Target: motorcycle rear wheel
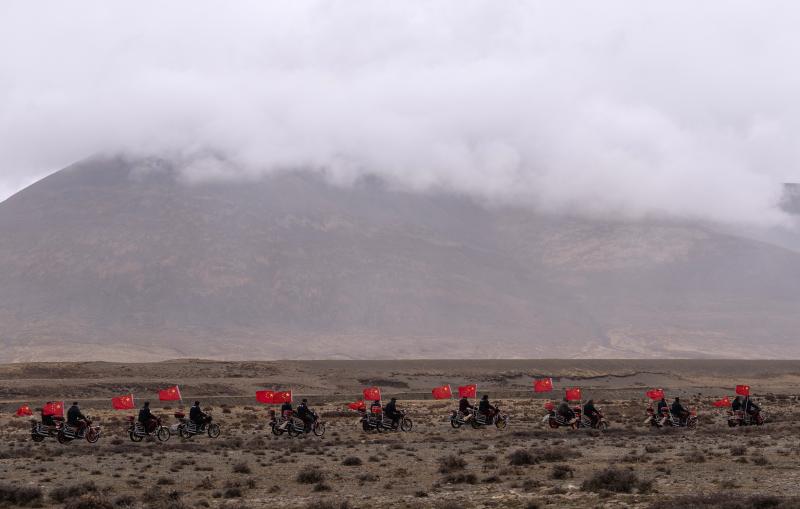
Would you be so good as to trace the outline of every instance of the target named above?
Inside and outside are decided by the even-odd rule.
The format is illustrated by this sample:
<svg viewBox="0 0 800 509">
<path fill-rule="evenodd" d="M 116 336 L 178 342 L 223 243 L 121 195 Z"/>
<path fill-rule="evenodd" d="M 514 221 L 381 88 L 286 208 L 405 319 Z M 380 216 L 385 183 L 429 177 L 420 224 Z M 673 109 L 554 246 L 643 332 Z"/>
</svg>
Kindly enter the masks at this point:
<svg viewBox="0 0 800 509">
<path fill-rule="evenodd" d="M 156 433 L 156 435 L 159 441 L 164 442 L 169 440 L 171 436 L 171 433 L 169 429 L 165 426 L 160 426 Z"/>
<path fill-rule="evenodd" d="M 182 425 L 178 427 L 178 432 L 180 437 L 186 439 L 190 438 L 193 435 L 187 430 L 186 426 Z"/>
<path fill-rule="evenodd" d="M 136 434 L 132 431 L 129 432 L 129 437 L 132 442 L 141 442 L 143 439 L 143 437 Z"/>
<path fill-rule="evenodd" d="M 56 437 L 58 442 L 61 444 L 65 444 L 70 442 L 72 440 L 71 439 L 67 437 L 61 432 L 59 432 Z"/>
<path fill-rule="evenodd" d="M 44 436 L 37 434 L 31 434 L 31 439 L 35 442 L 40 442 L 44 441 Z"/>
</svg>

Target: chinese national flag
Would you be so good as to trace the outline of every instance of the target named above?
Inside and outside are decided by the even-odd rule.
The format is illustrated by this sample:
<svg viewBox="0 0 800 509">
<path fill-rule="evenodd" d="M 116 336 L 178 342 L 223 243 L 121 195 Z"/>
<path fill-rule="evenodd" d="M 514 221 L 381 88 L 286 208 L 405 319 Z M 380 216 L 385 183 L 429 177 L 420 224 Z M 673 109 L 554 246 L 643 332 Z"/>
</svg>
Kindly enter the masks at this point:
<svg viewBox="0 0 800 509">
<path fill-rule="evenodd" d="M 748 385 L 737 385 L 735 390 L 736 394 L 744 396 L 749 396 L 750 394 L 750 386 Z"/>
<path fill-rule="evenodd" d="M 121 396 L 112 398 L 112 407 L 116 410 L 126 410 L 134 408 L 134 399 L 132 394 Z"/>
<path fill-rule="evenodd" d="M 651 390 L 646 392 L 647 397 L 651 399 L 652 400 L 659 400 L 664 398 L 664 393 L 663 389 L 653 389 Z"/>
<path fill-rule="evenodd" d="M 292 401 L 292 391 L 280 391 L 274 393 L 273 400 L 274 404 L 291 403 Z"/>
<path fill-rule="evenodd" d="M 21 405 L 16 411 L 16 416 L 20 417 L 25 416 L 30 416 L 34 415 L 29 405 Z"/>
<path fill-rule="evenodd" d="M 275 404 L 274 398 L 275 396 L 275 392 L 270 390 L 261 390 L 256 392 L 256 400 L 261 403 L 266 404 Z"/>
<path fill-rule="evenodd" d="M 566 390 L 566 399 L 569 401 L 579 401 L 582 399 L 581 394 L 581 389 L 577 387 L 575 387 Z"/>
<path fill-rule="evenodd" d="M 42 411 L 43 415 L 48 416 L 64 416 L 64 402 L 47 402 L 43 407 Z"/>
<path fill-rule="evenodd" d="M 366 405 L 364 401 L 362 400 L 358 400 L 360 401 L 353 402 L 348 404 L 348 408 L 352 410 L 359 411 L 365 411 L 366 409 Z"/>
<path fill-rule="evenodd" d="M 543 392 L 548 392 L 553 390 L 553 385 L 552 378 L 546 378 L 542 379 L 538 379 L 534 381 L 534 391 L 538 393 Z"/>
<path fill-rule="evenodd" d="M 363 392 L 364 398 L 367 400 L 375 401 L 381 399 L 381 390 L 377 387 L 364 388 Z"/>
<path fill-rule="evenodd" d="M 477 398 L 477 384 L 472 384 L 464 386 L 459 386 L 458 391 L 459 397 L 464 398 Z"/>
<path fill-rule="evenodd" d="M 451 399 L 452 395 L 451 389 L 449 385 L 445 385 L 432 389 L 432 394 L 434 399 Z"/>
<path fill-rule="evenodd" d="M 176 384 L 175 386 L 165 389 L 159 391 L 159 400 L 164 401 L 178 401 L 182 400 L 179 388 Z"/>
<path fill-rule="evenodd" d="M 713 401 L 713 406 L 719 408 L 726 407 L 730 407 L 731 403 L 730 399 L 726 396 L 725 397 L 721 399 L 714 402 Z"/>
</svg>

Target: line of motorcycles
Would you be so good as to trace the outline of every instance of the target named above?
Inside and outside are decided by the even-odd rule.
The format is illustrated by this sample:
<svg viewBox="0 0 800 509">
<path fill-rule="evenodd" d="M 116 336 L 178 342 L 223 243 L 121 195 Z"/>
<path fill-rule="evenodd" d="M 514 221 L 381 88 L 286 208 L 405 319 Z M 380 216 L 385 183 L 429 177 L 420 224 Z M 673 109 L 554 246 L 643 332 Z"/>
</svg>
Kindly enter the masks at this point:
<svg viewBox="0 0 800 509">
<path fill-rule="evenodd" d="M 48 438 L 55 438 L 59 443 L 64 444 L 77 440 L 85 439 L 90 443 L 96 443 L 101 435 L 100 425 L 92 425 L 92 421 L 87 418 L 87 425 L 82 429 L 70 425 L 61 418 L 55 418 L 52 425 L 35 420 L 31 420 L 31 439 L 35 442 L 41 442 Z M 218 423 L 210 422 L 198 425 L 186 417 L 183 412 L 177 412 L 173 415 L 179 420 L 174 429 L 183 438 L 188 438 L 201 434 L 206 434 L 211 438 L 216 438 L 222 433 Z M 163 425 L 161 419 L 157 419 L 157 423 L 152 430 L 147 430 L 144 425 L 136 420 L 134 416 L 129 416 L 127 432 L 131 441 L 140 443 L 146 436 L 154 437 L 163 443 L 171 438 L 172 432 L 169 427 Z"/>
<path fill-rule="evenodd" d="M 398 412 L 398 416 L 394 419 L 387 416 L 382 412 L 375 411 L 365 412 L 361 416 L 360 421 L 363 431 L 367 432 L 374 431 L 380 432 L 389 431 L 398 431 L 408 432 L 412 430 L 413 426 L 413 421 L 402 411 Z"/>
<path fill-rule="evenodd" d="M 487 426 L 494 426 L 501 431 L 507 427 L 509 419 L 507 414 L 503 413 L 498 409 L 491 417 L 481 413 L 477 408 L 473 408 L 465 414 L 459 410 L 452 410 L 450 418 L 450 423 L 452 427 L 457 429 L 468 424 L 474 429 L 478 429 Z"/>
<path fill-rule="evenodd" d="M 314 412 L 310 410 L 311 418 L 311 425 L 307 426 L 305 421 L 295 416 L 285 417 L 281 415 L 277 415 L 273 412 L 270 417 L 270 427 L 273 434 L 279 436 L 286 432 L 291 437 L 298 437 L 305 433 L 311 432 L 318 437 L 323 437 L 326 430 L 326 426 L 325 422 L 319 419 L 318 415 Z"/>
<path fill-rule="evenodd" d="M 598 410 L 596 418 L 593 422 L 589 416 L 584 415 L 580 406 L 573 407 L 574 418 L 568 419 L 556 412 L 555 409 L 549 409 L 547 414 L 543 417 L 542 422 L 546 424 L 551 428 L 556 429 L 562 427 L 569 427 L 575 429 L 594 429 L 604 431 L 610 427 L 602 412 Z"/>
</svg>

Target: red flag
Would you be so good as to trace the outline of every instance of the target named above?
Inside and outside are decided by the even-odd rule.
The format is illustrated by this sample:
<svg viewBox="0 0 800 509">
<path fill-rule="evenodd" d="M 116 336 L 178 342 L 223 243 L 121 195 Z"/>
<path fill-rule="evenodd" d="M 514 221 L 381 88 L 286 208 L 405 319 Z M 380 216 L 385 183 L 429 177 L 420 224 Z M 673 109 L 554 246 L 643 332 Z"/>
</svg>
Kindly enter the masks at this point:
<svg viewBox="0 0 800 509">
<path fill-rule="evenodd" d="M 579 401 L 582 399 L 581 394 L 581 389 L 577 387 L 573 387 L 575 388 L 566 389 L 566 399 L 569 401 Z"/>
<path fill-rule="evenodd" d="M 544 408 L 549 411 L 553 411 L 555 407 L 555 405 L 552 401 L 548 401 L 544 404 Z"/>
<path fill-rule="evenodd" d="M 270 390 L 262 390 L 260 391 L 256 391 L 256 400 L 261 403 L 266 404 L 274 404 L 275 402 L 274 400 L 275 392 Z"/>
<path fill-rule="evenodd" d="M 660 400 L 664 398 L 664 393 L 663 389 L 653 389 L 646 392 L 647 397 L 651 399 L 652 400 Z"/>
<path fill-rule="evenodd" d="M 449 385 L 444 385 L 439 387 L 432 389 L 433 398 L 438 400 L 443 399 L 451 399 L 452 395 L 451 389 Z"/>
<path fill-rule="evenodd" d="M 179 388 L 176 384 L 175 386 L 165 389 L 159 391 L 159 400 L 164 401 L 177 401 L 182 400 Z"/>
<path fill-rule="evenodd" d="M 112 398 L 112 407 L 116 410 L 126 410 L 135 408 L 133 394 L 128 395 L 120 396 Z"/>
<path fill-rule="evenodd" d="M 273 403 L 277 404 L 288 403 L 292 403 L 292 391 L 279 391 L 274 393 L 273 399 Z"/>
<path fill-rule="evenodd" d="M 377 387 L 370 387 L 363 390 L 364 399 L 373 401 L 381 399 L 381 390 Z"/>
<path fill-rule="evenodd" d="M 750 394 L 750 386 L 748 385 L 737 385 L 735 390 L 736 394 L 744 396 L 749 396 Z"/>
<path fill-rule="evenodd" d="M 534 381 L 534 391 L 538 393 L 543 392 L 548 392 L 553 390 L 553 385 L 552 378 L 546 378 L 542 379 L 538 379 Z"/>
<path fill-rule="evenodd" d="M 731 403 L 730 399 L 726 396 L 725 397 L 721 399 L 714 402 L 713 401 L 713 406 L 719 408 L 726 407 L 730 407 Z"/>
<path fill-rule="evenodd" d="M 352 410 L 359 411 L 365 411 L 366 409 L 366 405 L 364 401 L 363 400 L 359 400 L 355 402 L 353 402 L 348 404 L 348 408 Z"/>
<path fill-rule="evenodd" d="M 46 416 L 64 416 L 64 402 L 47 402 L 43 407 L 42 413 Z"/>
<path fill-rule="evenodd" d="M 16 416 L 20 417 L 25 416 L 30 416 L 34 415 L 29 405 L 21 405 L 16 411 Z"/>
<path fill-rule="evenodd" d="M 461 386 L 458 387 L 458 393 L 460 398 L 475 398 L 477 395 L 477 384 L 469 384 L 471 385 Z"/>
</svg>

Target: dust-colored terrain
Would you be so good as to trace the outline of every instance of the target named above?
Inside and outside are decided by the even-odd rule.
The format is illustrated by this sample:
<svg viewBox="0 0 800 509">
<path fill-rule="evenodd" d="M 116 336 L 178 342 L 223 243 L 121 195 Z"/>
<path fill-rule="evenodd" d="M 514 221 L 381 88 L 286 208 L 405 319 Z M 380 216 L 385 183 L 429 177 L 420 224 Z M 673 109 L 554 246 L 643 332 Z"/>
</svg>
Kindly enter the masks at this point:
<svg viewBox="0 0 800 509">
<path fill-rule="evenodd" d="M 661 507 L 675 504 L 686 507 L 800 507 L 797 485 L 800 480 L 797 397 L 800 380 L 800 361 L 563 361 L 559 360 L 447 361 L 400 361 L 238 362 L 176 361 L 146 364 L 17 364 L 0 366 L 0 504 L 80 508 L 113 507 L 562 507 Z M 199 436 L 186 440 L 174 436 L 167 442 L 131 443 L 125 431 L 125 418 L 134 412 L 110 410 L 110 397 L 132 391 L 139 402 L 149 398 L 167 423 L 180 405 L 155 402 L 155 390 L 179 383 L 185 402 L 199 398 L 223 428 L 218 439 Z M 76 400 L 103 427 L 100 441 L 93 445 L 84 442 L 59 445 L 54 439 L 34 444 L 29 437 L 29 418 L 10 417 L 21 402 L 36 408 L 49 399 Z M 612 425 L 607 432 L 546 429 L 542 423 L 544 397 L 531 392 L 532 377 L 553 376 L 558 397 L 563 387 L 577 385 L 598 402 Z M 267 407 L 255 404 L 253 391 L 263 388 L 292 388 L 296 400 L 305 396 L 328 424 L 325 437 L 273 437 L 267 425 Z M 443 383 L 455 385 L 474 382 L 511 416 L 507 430 L 451 428 L 447 418 L 455 402 L 430 400 L 430 388 Z M 364 433 L 358 425 L 358 415 L 345 409 L 365 385 L 381 385 L 385 396 L 396 395 L 415 424 L 411 432 Z M 679 395 L 701 414 L 698 430 L 654 430 L 642 425 L 647 404 L 643 392 L 650 387 L 663 387 L 669 396 Z M 747 382 L 770 419 L 763 427 L 728 429 L 723 412 L 710 406 L 713 399 L 732 394 L 734 385 Z"/>
</svg>

